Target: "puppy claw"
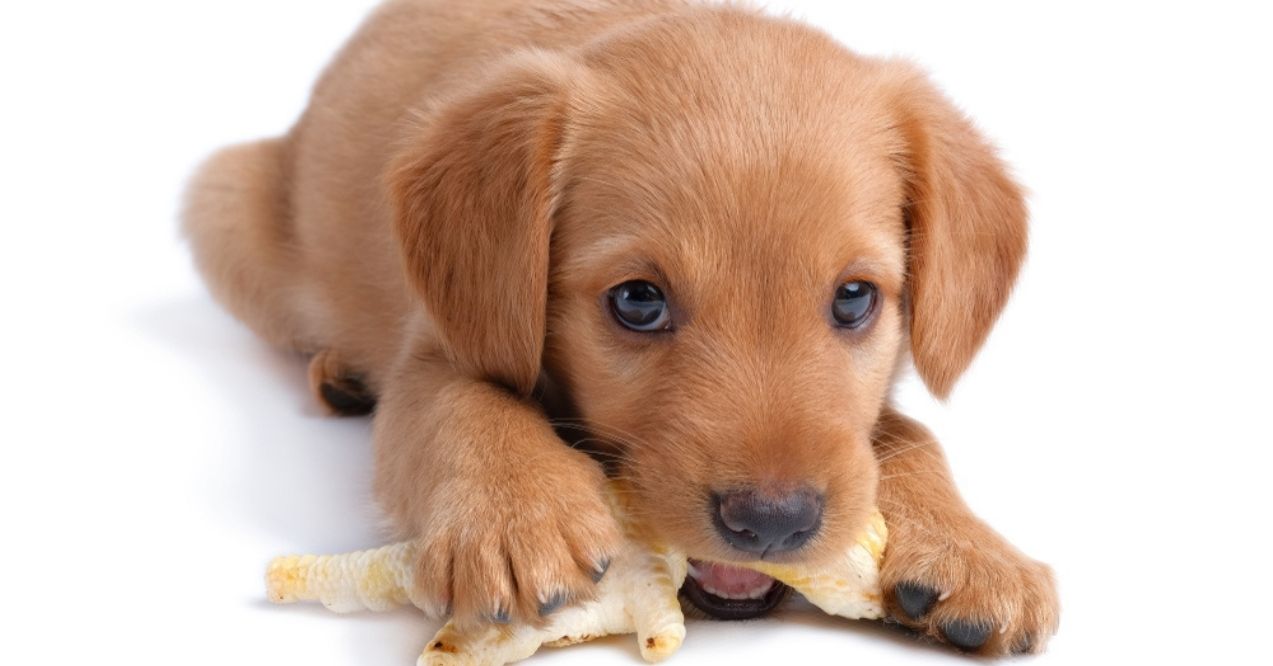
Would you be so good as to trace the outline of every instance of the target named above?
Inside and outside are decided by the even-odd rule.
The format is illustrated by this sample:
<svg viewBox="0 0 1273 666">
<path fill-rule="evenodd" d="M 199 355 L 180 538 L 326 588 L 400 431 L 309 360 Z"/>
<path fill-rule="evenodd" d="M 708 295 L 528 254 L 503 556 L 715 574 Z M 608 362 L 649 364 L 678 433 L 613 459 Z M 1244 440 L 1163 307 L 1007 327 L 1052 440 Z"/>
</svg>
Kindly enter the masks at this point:
<svg viewBox="0 0 1273 666">
<path fill-rule="evenodd" d="M 511 619 L 511 615 L 509 609 L 501 608 L 488 616 L 489 621 L 496 624 L 501 624 L 501 625 L 510 623 Z"/>
<path fill-rule="evenodd" d="M 611 563 L 609 559 L 604 559 L 591 574 L 591 578 L 594 583 L 599 583 L 604 577 L 609 568 Z"/>
<path fill-rule="evenodd" d="M 921 620 L 938 600 L 938 591 L 918 583 L 904 582 L 895 585 L 895 594 L 898 604 L 903 612 L 912 620 Z"/>
<path fill-rule="evenodd" d="M 565 592 L 558 592 L 546 601 L 540 604 L 538 611 L 541 617 L 545 617 L 552 614 L 563 606 L 567 600 L 567 596 Z"/>
</svg>

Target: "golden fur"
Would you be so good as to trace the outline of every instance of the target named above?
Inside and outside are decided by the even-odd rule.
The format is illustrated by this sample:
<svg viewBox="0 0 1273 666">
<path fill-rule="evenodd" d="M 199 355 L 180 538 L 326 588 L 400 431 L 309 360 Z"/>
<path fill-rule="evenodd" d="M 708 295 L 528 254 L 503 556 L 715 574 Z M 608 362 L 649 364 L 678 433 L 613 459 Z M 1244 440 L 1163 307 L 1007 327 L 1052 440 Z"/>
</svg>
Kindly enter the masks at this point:
<svg viewBox="0 0 1273 666">
<path fill-rule="evenodd" d="M 211 159 L 193 181 L 185 221 L 199 265 L 216 297 L 268 341 L 314 355 L 311 377 L 316 393 L 375 405 L 376 492 L 398 527 L 429 542 L 423 582 L 438 605 L 465 621 L 509 614 L 529 619 L 556 594 L 582 600 L 618 537 L 601 497 L 602 467 L 562 437 L 609 455 L 664 538 L 701 558 L 727 561 L 739 557 L 715 536 L 703 500 L 710 489 L 745 483 L 777 488 L 811 484 L 827 496 L 823 530 L 794 557 L 818 559 L 848 544 L 877 500 L 892 529 L 884 583 L 918 583 L 944 594 L 926 615 L 911 619 L 889 598 L 897 619 L 941 640 L 951 620 L 988 623 L 996 629 L 980 651 L 1040 650 L 1056 627 L 1057 603 L 1051 575 L 971 515 L 958 497 L 932 436 L 888 406 L 889 389 L 908 355 L 935 394 L 946 395 L 982 343 L 1007 298 L 1026 248 L 1026 215 L 1020 191 L 971 124 L 907 63 L 861 58 L 808 27 L 743 9 L 668 1 L 490 0 L 460 4 L 430 0 L 392 0 L 377 10 L 323 76 L 301 121 L 283 138 L 228 149 Z M 663 284 L 679 324 L 673 334 L 646 337 L 619 328 L 604 308 L 607 289 L 632 278 Z M 874 281 L 884 298 L 872 324 L 852 333 L 830 325 L 828 310 L 835 287 L 849 278 Z"/>
</svg>

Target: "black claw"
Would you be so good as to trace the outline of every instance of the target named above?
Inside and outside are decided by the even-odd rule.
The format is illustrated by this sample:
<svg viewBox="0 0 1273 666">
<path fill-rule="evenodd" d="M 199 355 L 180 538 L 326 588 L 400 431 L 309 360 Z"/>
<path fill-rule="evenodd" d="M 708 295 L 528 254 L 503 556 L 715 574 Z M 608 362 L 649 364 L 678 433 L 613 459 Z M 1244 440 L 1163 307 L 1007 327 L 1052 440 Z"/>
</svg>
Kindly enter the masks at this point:
<svg viewBox="0 0 1273 666">
<path fill-rule="evenodd" d="M 597 567 L 591 574 L 592 581 L 595 583 L 599 583 L 605 575 L 610 565 L 610 560 L 606 559 L 600 563 Z"/>
<path fill-rule="evenodd" d="M 511 620 L 509 609 L 498 609 L 496 612 L 489 616 L 492 622 L 498 624 L 508 624 Z"/>
<path fill-rule="evenodd" d="M 541 616 L 547 616 L 562 607 L 566 600 L 566 594 L 563 592 L 559 592 L 547 601 L 543 602 L 539 607 L 538 611 Z"/>
<path fill-rule="evenodd" d="M 1012 653 L 1017 655 L 1028 654 L 1033 651 L 1033 637 L 1027 633 L 1019 639 L 1012 649 Z"/>
<path fill-rule="evenodd" d="M 932 588 L 916 583 L 903 582 L 896 585 L 894 590 L 897 601 L 903 611 L 911 620 L 919 620 L 927 614 L 938 598 L 938 592 Z"/>
<path fill-rule="evenodd" d="M 978 621 L 955 620 L 943 624 L 941 628 L 946 639 L 953 645 L 963 650 L 976 650 L 986 643 L 990 636 L 993 628 L 991 624 Z"/>
</svg>

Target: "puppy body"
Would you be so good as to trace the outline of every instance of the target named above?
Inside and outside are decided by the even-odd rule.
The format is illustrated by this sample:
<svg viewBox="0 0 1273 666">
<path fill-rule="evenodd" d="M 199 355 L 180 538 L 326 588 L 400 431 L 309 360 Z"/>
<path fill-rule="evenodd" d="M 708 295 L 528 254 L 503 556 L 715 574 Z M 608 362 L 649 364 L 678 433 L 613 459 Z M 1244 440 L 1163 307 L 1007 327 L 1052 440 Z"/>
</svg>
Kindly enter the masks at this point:
<svg viewBox="0 0 1273 666">
<path fill-rule="evenodd" d="M 303 117 L 286 137 L 227 149 L 211 159 L 192 183 L 185 222 L 199 265 L 217 298 L 267 340 L 313 355 L 312 384 L 330 406 L 375 403 L 376 488 L 383 505 L 404 532 L 426 539 L 424 591 L 460 619 L 533 618 L 561 603 L 586 598 L 619 537 L 601 497 L 602 468 L 561 439 L 590 441 L 611 454 L 661 536 L 703 560 L 742 560 L 712 525 L 710 498 L 731 488 L 810 489 L 826 500 L 816 538 L 786 558 L 819 559 L 849 543 L 878 500 L 893 533 L 884 575 L 898 619 L 972 650 L 1040 649 L 1055 627 L 1056 595 L 1047 569 L 1024 557 L 968 512 L 954 490 L 931 435 L 887 407 L 888 391 L 908 349 L 931 389 L 944 396 L 980 346 L 1007 296 L 1025 249 L 1025 213 L 1018 190 L 972 126 L 906 64 L 859 58 L 809 28 L 735 8 L 657 1 L 447 2 L 395 0 L 378 9 L 324 74 Z M 606 309 L 609 288 L 639 278 L 667 291 L 676 329 L 653 337 L 622 329 Z M 827 312 L 836 286 L 847 280 L 870 281 L 881 294 L 869 326 L 851 332 L 835 327 Z"/>
</svg>

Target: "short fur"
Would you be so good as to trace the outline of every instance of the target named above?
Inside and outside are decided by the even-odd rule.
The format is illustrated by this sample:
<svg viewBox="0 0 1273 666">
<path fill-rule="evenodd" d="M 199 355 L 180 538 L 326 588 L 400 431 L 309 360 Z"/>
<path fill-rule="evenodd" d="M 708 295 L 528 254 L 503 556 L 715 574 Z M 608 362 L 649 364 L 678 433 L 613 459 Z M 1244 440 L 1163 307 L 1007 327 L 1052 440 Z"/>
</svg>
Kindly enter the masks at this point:
<svg viewBox="0 0 1273 666">
<path fill-rule="evenodd" d="M 970 513 L 956 493 L 936 443 L 923 428 L 889 408 L 889 390 L 908 355 L 935 394 L 945 397 L 980 347 L 1008 296 L 1026 247 L 1026 212 L 1019 189 L 977 130 L 918 72 L 903 62 L 860 58 L 811 28 L 742 8 L 664 1 L 488 0 L 458 4 L 433 0 L 391 0 L 376 11 L 323 76 L 301 121 L 283 138 L 228 149 L 211 159 L 192 183 L 185 220 L 198 263 L 216 297 L 267 340 L 313 355 L 313 389 L 332 406 L 375 404 L 376 492 L 400 529 L 427 541 L 424 591 L 463 621 L 509 615 L 534 620 L 540 605 L 555 598 L 586 599 L 618 536 L 601 497 L 602 467 L 562 438 L 614 460 L 611 471 L 631 481 L 636 505 L 670 542 L 701 558 L 728 561 L 741 558 L 716 536 L 707 512 L 708 493 L 746 483 L 773 490 L 811 484 L 827 496 L 823 527 L 811 544 L 788 558 L 820 559 L 848 544 L 878 501 L 893 531 L 883 575 L 897 619 L 941 639 L 956 619 L 995 627 L 980 651 L 1040 650 L 1057 625 L 1056 594 L 1049 569 L 1022 555 Z M 640 335 L 620 328 L 605 309 L 608 288 L 630 279 L 651 279 L 667 290 L 678 326 L 672 334 Z M 877 283 L 884 298 L 870 326 L 852 333 L 832 326 L 829 311 L 835 288 L 849 278 Z M 928 612 L 908 617 L 892 593 L 897 582 L 923 585 L 943 594 Z"/>
</svg>

